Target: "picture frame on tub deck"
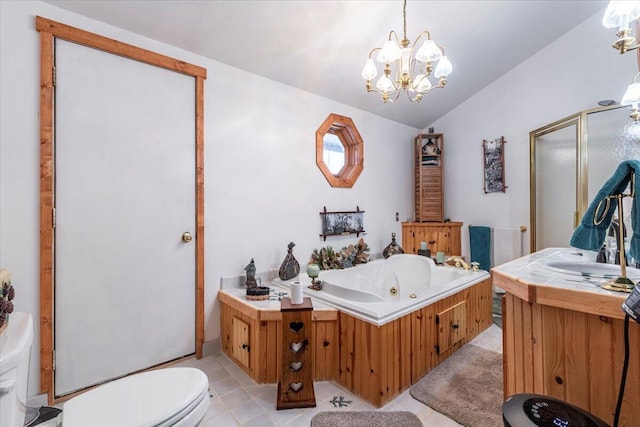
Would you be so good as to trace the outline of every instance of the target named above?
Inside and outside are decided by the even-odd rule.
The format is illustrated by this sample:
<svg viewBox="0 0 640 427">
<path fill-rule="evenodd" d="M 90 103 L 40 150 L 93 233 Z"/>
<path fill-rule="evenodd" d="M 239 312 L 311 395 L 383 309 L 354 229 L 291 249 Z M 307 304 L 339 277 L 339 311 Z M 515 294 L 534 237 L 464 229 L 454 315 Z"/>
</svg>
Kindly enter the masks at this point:
<svg viewBox="0 0 640 427">
<path fill-rule="evenodd" d="M 483 173 L 483 185 L 484 193 L 502 192 L 506 192 L 505 177 L 504 152 L 504 145 L 506 142 L 502 136 L 492 140 L 483 140 L 483 160 L 484 164 Z"/>
</svg>

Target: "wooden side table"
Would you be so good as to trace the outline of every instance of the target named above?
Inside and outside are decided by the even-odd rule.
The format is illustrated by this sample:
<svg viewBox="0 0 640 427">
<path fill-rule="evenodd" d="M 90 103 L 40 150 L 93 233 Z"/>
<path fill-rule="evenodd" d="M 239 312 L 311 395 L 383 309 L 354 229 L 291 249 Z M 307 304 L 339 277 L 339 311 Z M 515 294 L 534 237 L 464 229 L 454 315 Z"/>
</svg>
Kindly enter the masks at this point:
<svg viewBox="0 0 640 427">
<path fill-rule="evenodd" d="M 312 350 L 311 340 L 312 326 L 312 314 L 313 306 L 310 298 L 305 297 L 302 304 L 293 305 L 288 297 L 281 300 L 282 324 L 282 363 L 279 376 L 277 406 L 278 410 L 284 409 L 314 407 L 316 406 L 313 381 Z"/>
</svg>

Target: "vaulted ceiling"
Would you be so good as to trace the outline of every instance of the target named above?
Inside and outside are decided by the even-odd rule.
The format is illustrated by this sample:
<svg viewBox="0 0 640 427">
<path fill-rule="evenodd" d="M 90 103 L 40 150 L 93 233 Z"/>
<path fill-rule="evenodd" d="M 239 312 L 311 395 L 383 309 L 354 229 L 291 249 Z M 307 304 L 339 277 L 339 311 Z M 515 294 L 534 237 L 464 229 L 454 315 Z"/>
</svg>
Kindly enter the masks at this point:
<svg viewBox="0 0 640 427">
<path fill-rule="evenodd" d="M 549 0 L 483 0 L 407 1 L 407 37 L 412 40 L 423 30 L 428 30 L 435 41 L 444 48 L 454 68 L 446 87 L 428 93 L 420 104 L 411 103 L 403 95 L 393 104 L 384 104 L 377 95 L 366 92 L 361 70 L 371 49 L 382 45 L 391 29 L 402 35 L 402 1 L 352 0 L 265 0 L 209 1 L 133 0 L 123 1 L 101 0 L 45 0 L 51 4 L 77 13 L 201 55 L 232 66 L 417 128 L 422 129 L 588 17 L 606 7 L 607 0 L 577 1 Z M 212 75 L 208 78 L 226 78 Z"/>
</svg>

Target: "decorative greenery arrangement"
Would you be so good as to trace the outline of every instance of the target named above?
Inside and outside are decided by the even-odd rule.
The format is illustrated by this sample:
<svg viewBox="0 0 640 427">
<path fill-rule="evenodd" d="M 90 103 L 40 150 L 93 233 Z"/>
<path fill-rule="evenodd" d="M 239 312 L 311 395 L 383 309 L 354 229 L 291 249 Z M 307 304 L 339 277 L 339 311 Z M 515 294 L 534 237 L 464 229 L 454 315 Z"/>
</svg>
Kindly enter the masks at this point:
<svg viewBox="0 0 640 427">
<path fill-rule="evenodd" d="M 368 262 L 369 252 L 368 244 L 361 237 L 357 244 L 344 247 L 339 251 L 336 251 L 330 246 L 319 249 L 314 249 L 308 264 L 315 264 L 319 266 L 321 270 L 340 269 L 348 268 L 360 264 Z"/>
<path fill-rule="evenodd" d="M 13 300 L 15 297 L 15 291 L 11 283 L 10 277 L 7 270 L 0 270 L 0 275 L 2 279 L 0 283 L 0 330 L 5 326 L 8 319 L 8 315 L 13 312 L 14 308 Z"/>
</svg>

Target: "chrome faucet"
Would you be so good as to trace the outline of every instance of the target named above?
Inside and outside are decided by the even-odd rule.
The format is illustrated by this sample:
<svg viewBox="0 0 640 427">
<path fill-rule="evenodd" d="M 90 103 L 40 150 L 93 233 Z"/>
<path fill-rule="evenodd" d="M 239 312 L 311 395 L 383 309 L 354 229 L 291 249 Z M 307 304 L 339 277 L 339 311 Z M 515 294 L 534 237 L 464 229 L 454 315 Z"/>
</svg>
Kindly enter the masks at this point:
<svg viewBox="0 0 640 427">
<path fill-rule="evenodd" d="M 463 269 L 468 270 L 470 269 L 470 265 L 464 261 L 461 256 L 451 256 L 446 260 L 449 261 L 454 262 L 454 266 L 458 268 L 465 268 Z"/>
</svg>

